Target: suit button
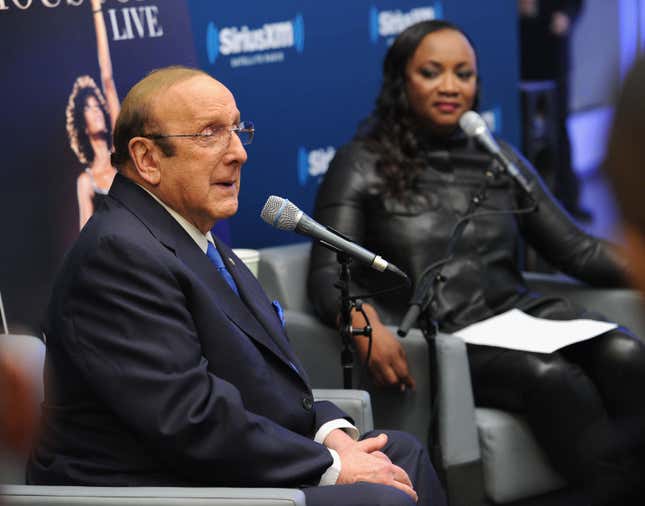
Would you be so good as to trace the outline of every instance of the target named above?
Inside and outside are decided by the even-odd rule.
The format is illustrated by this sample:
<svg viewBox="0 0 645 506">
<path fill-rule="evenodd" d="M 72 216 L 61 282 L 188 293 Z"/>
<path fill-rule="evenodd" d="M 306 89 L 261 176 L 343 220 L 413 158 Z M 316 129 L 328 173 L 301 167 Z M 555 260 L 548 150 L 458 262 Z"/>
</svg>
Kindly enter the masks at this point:
<svg viewBox="0 0 645 506">
<path fill-rule="evenodd" d="M 309 411 L 312 409 L 313 405 L 313 400 L 309 397 L 303 397 L 302 402 L 302 404 L 305 410 Z"/>
</svg>

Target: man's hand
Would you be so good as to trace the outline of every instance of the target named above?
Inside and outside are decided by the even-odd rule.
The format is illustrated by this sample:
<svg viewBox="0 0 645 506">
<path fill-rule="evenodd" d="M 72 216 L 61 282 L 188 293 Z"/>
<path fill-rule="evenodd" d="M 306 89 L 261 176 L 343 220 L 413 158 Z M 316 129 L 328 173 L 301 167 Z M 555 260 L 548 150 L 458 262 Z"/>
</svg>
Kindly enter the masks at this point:
<svg viewBox="0 0 645 506">
<path fill-rule="evenodd" d="M 374 308 L 367 304 L 362 304 L 372 327 L 372 350 L 369 365 L 369 369 L 376 385 L 383 386 L 397 386 L 402 392 L 407 388 L 415 389 L 416 384 L 414 379 L 409 372 L 407 360 L 404 349 L 389 329 L 382 324 Z M 365 362 L 368 350 L 368 339 L 363 336 L 355 336 L 354 341 L 361 360 Z M 365 327 L 365 320 L 359 312 L 352 312 L 352 327 Z"/>
<path fill-rule="evenodd" d="M 341 461 L 341 471 L 338 477 L 337 484 L 350 484 L 358 482 L 378 483 L 394 487 L 406 493 L 417 503 L 418 497 L 406 472 L 401 468 L 391 463 L 388 457 L 380 451 L 387 442 L 387 437 L 384 433 L 379 436 L 365 439 L 343 447 L 338 451 Z"/>
</svg>

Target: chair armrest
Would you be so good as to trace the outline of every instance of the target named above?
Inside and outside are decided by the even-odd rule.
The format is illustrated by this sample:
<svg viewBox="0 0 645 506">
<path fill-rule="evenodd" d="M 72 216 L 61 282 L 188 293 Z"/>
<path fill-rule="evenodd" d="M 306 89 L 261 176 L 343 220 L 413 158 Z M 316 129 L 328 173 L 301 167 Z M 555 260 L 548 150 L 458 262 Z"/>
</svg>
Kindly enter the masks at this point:
<svg viewBox="0 0 645 506">
<path fill-rule="evenodd" d="M 430 407 L 428 401 L 430 395 L 429 368 L 427 345 L 419 330 L 412 330 L 406 338 L 399 340 L 407 353 L 410 369 L 417 382 L 417 391 L 403 393 L 394 390 L 374 387 L 368 377 L 359 387 L 368 390 L 371 398 L 371 406 L 375 428 L 394 428 L 412 433 L 424 443 L 428 442 L 428 424 L 430 417 Z M 312 385 L 316 388 L 339 389 L 343 388 L 343 379 L 340 355 L 342 347 L 341 339 L 337 331 L 322 324 L 316 317 L 297 311 L 286 310 L 285 315 L 287 333 L 297 354 L 310 378 Z M 362 367 L 355 359 L 353 375 L 353 386 L 359 385 Z M 390 329 L 395 333 L 395 328 Z"/>
<path fill-rule="evenodd" d="M 332 402 L 350 416 L 361 434 L 370 431 L 374 429 L 373 417 L 371 405 L 370 396 L 365 390 L 345 389 L 314 389 L 313 391 L 315 400 L 327 400 Z"/>
<path fill-rule="evenodd" d="M 380 387 L 373 385 L 370 375 L 366 375 L 364 386 L 370 393 L 374 415 L 375 425 L 378 428 L 401 430 L 413 434 L 424 444 L 428 444 L 428 431 L 431 412 L 429 403 L 430 392 L 429 358 L 427 344 L 420 331 L 413 329 L 408 333 L 407 337 L 398 339 L 406 353 L 410 373 L 416 379 L 416 390 L 401 392 L 397 389 Z M 396 337 L 396 327 L 389 327 L 392 332 Z"/>
<path fill-rule="evenodd" d="M 440 333 L 437 337 L 436 342 L 437 352 L 439 412 L 439 430 L 444 466 L 451 466 L 479 460 L 481 459 L 475 416 L 475 408 L 471 384 L 469 365 L 464 341 L 452 335 Z"/>
<path fill-rule="evenodd" d="M 524 276 L 530 289 L 542 294 L 566 297 L 574 303 L 591 311 L 596 312 L 632 330 L 636 335 L 645 336 L 645 302 L 636 290 L 621 288 L 601 288 L 588 286 L 565 276 L 530 272 L 525 272 Z"/>
<path fill-rule="evenodd" d="M 307 506 L 303 492 L 297 489 L 265 488 L 200 488 L 158 487 L 97 487 L 73 486 L 5 485 L 0 492 L 0 497 L 4 506 L 32 505 L 45 506 L 53 505 L 80 506 L 174 506 L 178 504 L 196 506 Z"/>
</svg>

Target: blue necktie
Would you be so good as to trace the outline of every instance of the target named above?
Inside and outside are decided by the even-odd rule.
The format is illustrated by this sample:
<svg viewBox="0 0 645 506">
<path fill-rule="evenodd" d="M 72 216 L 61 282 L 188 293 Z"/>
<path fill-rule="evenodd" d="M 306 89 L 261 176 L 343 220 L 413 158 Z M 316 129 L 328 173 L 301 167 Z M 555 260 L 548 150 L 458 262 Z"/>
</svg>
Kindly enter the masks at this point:
<svg viewBox="0 0 645 506">
<path fill-rule="evenodd" d="M 235 282 L 232 276 L 226 267 L 220 254 L 215 246 L 209 241 L 206 254 L 212 263 L 214 264 L 218 271 L 229 285 L 234 292 L 239 296 L 239 293 Z"/>
<path fill-rule="evenodd" d="M 208 240 L 207 253 L 206 251 L 207 256 L 235 293 L 239 296 L 239 293 L 235 282 L 232 276 L 226 267 L 220 254 L 216 247 Z M 284 328 L 284 317 L 282 309 L 276 300 L 273 304 L 283 326 Z M 295 372 L 299 374 L 298 369 L 293 362 L 289 361 L 289 365 Z"/>
</svg>

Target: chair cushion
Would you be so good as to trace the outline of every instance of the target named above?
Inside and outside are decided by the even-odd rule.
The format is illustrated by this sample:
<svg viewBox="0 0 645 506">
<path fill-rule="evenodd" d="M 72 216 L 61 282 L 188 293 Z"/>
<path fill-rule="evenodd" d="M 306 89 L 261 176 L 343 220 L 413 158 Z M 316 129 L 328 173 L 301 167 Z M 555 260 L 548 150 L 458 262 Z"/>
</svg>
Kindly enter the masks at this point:
<svg viewBox="0 0 645 506">
<path fill-rule="evenodd" d="M 507 503 L 518 499 L 546 493 L 563 487 L 567 484 L 551 467 L 544 453 L 537 443 L 526 421 L 519 416 L 503 411 L 487 408 L 477 408 L 475 415 L 483 461 L 484 483 L 486 495 L 496 503 Z"/>
</svg>

